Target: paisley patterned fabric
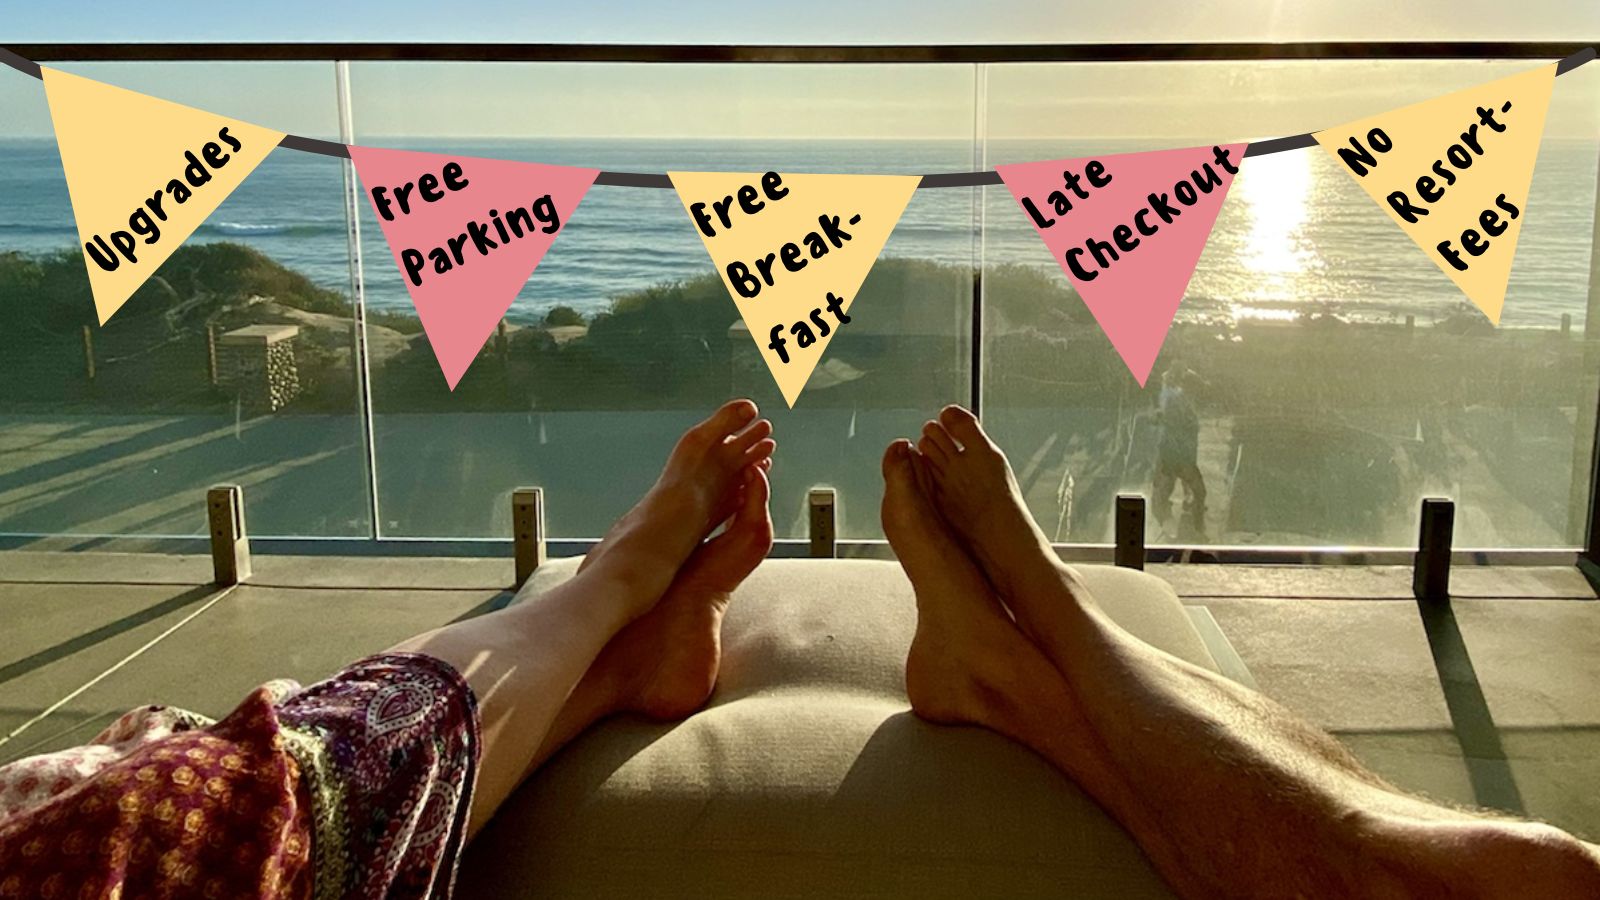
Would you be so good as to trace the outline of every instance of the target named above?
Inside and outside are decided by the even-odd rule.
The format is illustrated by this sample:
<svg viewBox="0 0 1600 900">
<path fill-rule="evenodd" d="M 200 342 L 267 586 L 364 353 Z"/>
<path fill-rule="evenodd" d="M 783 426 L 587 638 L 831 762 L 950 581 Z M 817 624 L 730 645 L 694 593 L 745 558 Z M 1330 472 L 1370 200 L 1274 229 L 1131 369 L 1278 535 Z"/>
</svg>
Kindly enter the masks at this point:
<svg viewBox="0 0 1600 900">
<path fill-rule="evenodd" d="M 176 897 L 323 898 L 449 898 L 465 834 L 480 745 L 475 699 L 461 676 L 440 660 L 418 654 L 389 654 L 366 659 L 307 689 L 285 680 L 262 685 L 221 722 L 167 707 L 145 707 L 128 712 L 85 746 L 0 766 L 0 898 Z"/>
</svg>

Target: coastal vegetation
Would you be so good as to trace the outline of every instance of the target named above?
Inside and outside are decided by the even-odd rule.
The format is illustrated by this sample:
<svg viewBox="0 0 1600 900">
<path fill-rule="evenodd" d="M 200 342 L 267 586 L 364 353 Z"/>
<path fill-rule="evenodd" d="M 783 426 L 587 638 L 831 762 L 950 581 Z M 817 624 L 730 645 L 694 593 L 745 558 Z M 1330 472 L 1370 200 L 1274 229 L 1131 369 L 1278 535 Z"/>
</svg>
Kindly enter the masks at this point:
<svg viewBox="0 0 1600 900">
<path fill-rule="evenodd" d="M 1030 501 L 1047 512 L 1059 539 L 1100 539 L 1115 492 L 1148 486 L 1163 374 L 1179 371 L 1201 421 L 1199 464 L 1214 492 L 1229 499 L 1211 504 L 1208 534 L 1282 542 L 1403 543 L 1413 537 L 1415 497 L 1448 494 L 1472 508 L 1501 510 L 1495 530 L 1554 544 L 1581 532 L 1600 345 L 1568 327 L 1493 329 L 1477 313 L 1449 313 L 1419 321 L 1352 321 L 1336 305 L 1309 303 L 1289 321 L 1234 320 L 1221 305 L 1190 298 L 1190 315 L 1174 326 L 1148 386 L 1138 386 L 1060 274 L 1041 267 L 997 266 L 983 271 L 983 411 L 1014 455 Z M 82 259 L 76 252 L 40 255 L 0 252 L 0 415 L 68 422 L 83 416 L 275 417 L 308 423 L 361 410 L 354 347 L 362 337 L 349 295 L 316 284 L 256 250 L 234 243 L 189 243 L 180 248 L 104 327 L 96 324 Z M 461 428 L 459 414 L 485 413 L 476 441 L 513 418 L 543 435 L 536 413 L 700 409 L 740 393 L 778 410 L 783 403 L 723 284 L 708 265 L 704 275 L 619 293 L 599 312 L 563 306 L 517 312 L 493 335 L 454 392 L 449 391 L 419 323 L 410 313 L 367 311 L 365 334 L 374 414 L 440 428 Z M 887 257 L 875 266 L 799 402 L 821 420 L 837 411 L 853 437 L 856 413 L 896 420 L 972 395 L 972 301 L 980 275 L 965 265 Z M 251 409 L 223 347 L 230 332 L 292 332 L 293 397 L 278 409 Z M 787 440 L 814 453 L 841 453 L 838 436 L 796 434 Z"/>
<path fill-rule="evenodd" d="M 1088 313 L 1059 275 L 1039 268 L 1001 265 L 984 271 L 985 391 L 991 403 L 1020 407 L 1131 408 L 1151 406 L 1162 371 L 1176 364 L 1200 374 L 1197 401 L 1217 412 L 1286 415 L 1361 409 L 1377 419 L 1412 421 L 1448 406 L 1529 406 L 1528 397 L 1563 398 L 1574 393 L 1584 344 L 1565 330 L 1492 329 L 1472 316 L 1447 316 L 1431 323 L 1351 323 L 1335 309 L 1311 304 L 1292 322 L 1253 322 L 1208 315 L 1176 324 L 1147 390 L 1132 382 Z M 0 362 L 0 411 L 57 411 L 74 408 L 175 413 L 230 408 L 236 398 L 218 385 L 212 359 L 217 337 L 250 325 L 295 325 L 294 352 L 301 392 L 280 414 L 349 412 L 357 406 L 355 309 L 346 293 L 322 286 L 244 244 L 220 242 L 185 244 L 105 326 L 97 325 L 79 255 L 0 253 L 0 332 L 8 336 Z M 770 377 L 726 290 L 709 266 L 704 275 L 617 294 L 605 310 L 586 315 L 564 304 L 503 323 L 454 392 L 449 391 L 414 314 L 366 310 L 366 336 L 374 405 L 378 412 L 680 408 L 710 405 L 736 392 L 772 393 Z M 970 392 L 971 308 L 977 273 L 963 265 L 888 257 L 877 264 L 850 310 L 854 323 L 837 334 L 806 392 L 812 407 L 924 407 L 963 398 Z"/>
<path fill-rule="evenodd" d="M 118 412 L 194 412 L 231 407 L 235 398 L 214 382 L 213 351 L 217 337 L 249 325 L 295 325 L 294 354 L 302 390 L 280 414 L 348 412 L 356 406 L 354 307 L 345 293 L 320 286 L 247 245 L 222 242 L 185 244 L 104 326 L 96 325 L 82 260 L 73 251 L 43 255 L 0 253 L 0 332 L 16 337 L 0 360 L 0 374 L 13 389 L 0 398 L 0 411 L 52 411 L 98 408 Z M 759 391 L 768 376 L 720 280 L 709 271 L 702 276 L 619 294 L 604 311 L 587 316 L 564 304 L 501 327 L 453 393 L 447 389 L 418 320 L 409 313 L 366 311 L 366 335 L 375 408 L 380 411 L 578 409 L 625 409 L 714 403 L 736 389 Z M 833 343 L 829 353 L 846 361 L 845 374 L 832 376 L 849 403 L 934 402 L 965 390 L 966 376 L 956 337 L 962 335 L 973 273 L 967 268 L 923 261 L 885 260 L 875 270 L 855 304 L 862 323 Z M 912 349 L 924 364 L 904 373 L 897 364 Z"/>
</svg>

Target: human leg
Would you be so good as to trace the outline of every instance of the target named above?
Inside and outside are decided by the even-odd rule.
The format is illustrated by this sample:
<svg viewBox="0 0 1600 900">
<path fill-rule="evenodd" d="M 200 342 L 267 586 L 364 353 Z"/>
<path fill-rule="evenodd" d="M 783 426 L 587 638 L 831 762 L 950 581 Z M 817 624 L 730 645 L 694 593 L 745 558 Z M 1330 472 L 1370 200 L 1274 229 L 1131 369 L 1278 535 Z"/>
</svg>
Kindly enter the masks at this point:
<svg viewBox="0 0 1600 900">
<path fill-rule="evenodd" d="M 1175 852 L 1162 844 L 1152 813 L 1107 763 L 1071 689 L 1042 652 L 1020 631 L 981 569 L 934 507 L 922 458 L 908 441 L 891 443 L 883 459 L 884 493 L 881 516 L 885 534 L 913 586 L 919 615 L 906 664 L 906 690 L 915 714 L 938 724 L 984 726 L 1032 749 L 1069 776 L 1094 784 L 1091 794 L 1126 824 L 1131 820 L 1150 840 L 1142 845 L 1149 856 L 1175 858 Z"/>
<path fill-rule="evenodd" d="M 709 532 L 748 468 L 771 455 L 770 426 L 749 401 L 734 401 L 688 431 L 674 448 L 658 481 L 608 534 L 608 552 L 571 580 L 535 598 L 494 613 L 444 627 L 401 643 L 393 651 L 422 653 L 445 661 L 462 674 L 476 696 L 482 733 L 481 763 L 472 805 L 472 831 L 481 826 L 521 780 L 571 693 L 608 642 L 623 628 L 650 610 L 671 584 L 680 567 Z"/>
<path fill-rule="evenodd" d="M 1165 457 L 1158 457 L 1152 482 L 1150 503 L 1152 517 L 1158 526 L 1164 525 L 1170 514 L 1171 504 L 1171 495 L 1175 487 L 1176 477 L 1173 466 Z"/>
<path fill-rule="evenodd" d="M 1201 537 L 1205 531 L 1206 510 L 1208 494 L 1203 475 L 1195 461 L 1188 461 L 1179 469 L 1178 477 L 1188 492 L 1185 508 L 1185 515 L 1194 534 Z"/>
<path fill-rule="evenodd" d="M 1061 676 L 1066 688 L 1055 695 L 1057 707 L 1034 719 L 1046 732 L 1068 729 L 1081 743 L 1071 752 L 1061 752 L 1066 736 L 1036 735 L 1030 744 L 1098 798 L 1133 834 L 1176 888 L 1196 896 L 1480 894 L 1486 896 L 1600 894 L 1600 860 L 1592 848 L 1549 826 L 1445 808 L 1404 794 L 1365 769 L 1337 741 L 1264 696 L 1146 645 L 1107 619 L 1077 576 L 1039 540 L 1004 458 L 966 410 L 946 409 L 924 434 L 934 504 L 958 533 L 1023 630 Z"/>
<path fill-rule="evenodd" d="M 662 720 L 683 718 L 704 704 L 713 690 L 720 662 L 720 625 L 733 591 L 766 556 L 774 540 L 768 505 L 770 492 L 764 466 L 748 468 L 738 507 L 723 532 L 694 551 L 658 604 L 649 612 L 620 631 L 604 647 L 563 706 L 527 769 L 530 773 L 572 739 L 599 720 L 618 713 L 631 713 Z"/>
</svg>

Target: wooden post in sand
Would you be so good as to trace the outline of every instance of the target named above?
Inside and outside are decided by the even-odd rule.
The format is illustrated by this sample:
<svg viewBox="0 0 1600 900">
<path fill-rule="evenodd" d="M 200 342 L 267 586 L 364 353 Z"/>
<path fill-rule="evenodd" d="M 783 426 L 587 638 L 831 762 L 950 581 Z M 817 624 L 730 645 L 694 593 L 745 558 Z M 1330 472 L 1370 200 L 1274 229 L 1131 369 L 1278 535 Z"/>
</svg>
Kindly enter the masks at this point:
<svg viewBox="0 0 1600 900">
<path fill-rule="evenodd" d="M 208 371 L 209 382 L 213 387 L 217 387 L 219 379 L 217 355 L 216 325 L 207 324 L 207 333 Z"/>
<path fill-rule="evenodd" d="M 82 330 L 82 335 L 85 358 L 86 372 L 87 379 L 91 382 L 95 381 L 96 373 L 92 333 L 89 325 L 83 325 Z"/>
<path fill-rule="evenodd" d="M 512 494 L 512 511 L 515 571 L 513 589 L 519 589 L 546 559 L 545 525 L 542 487 L 516 488 Z"/>
</svg>

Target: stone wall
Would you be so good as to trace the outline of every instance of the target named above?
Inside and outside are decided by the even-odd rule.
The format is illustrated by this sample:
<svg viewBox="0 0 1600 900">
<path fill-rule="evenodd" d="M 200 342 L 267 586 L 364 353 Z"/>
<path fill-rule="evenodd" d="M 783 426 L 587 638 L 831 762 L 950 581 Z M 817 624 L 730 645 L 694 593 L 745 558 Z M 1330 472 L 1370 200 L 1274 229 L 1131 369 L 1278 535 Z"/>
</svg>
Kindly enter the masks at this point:
<svg viewBox="0 0 1600 900">
<path fill-rule="evenodd" d="M 293 325 L 253 325 L 223 334 L 216 343 L 218 387 L 226 392 L 235 393 L 244 407 L 251 410 L 273 412 L 291 403 L 301 390 L 293 345 L 300 329 Z"/>
</svg>

